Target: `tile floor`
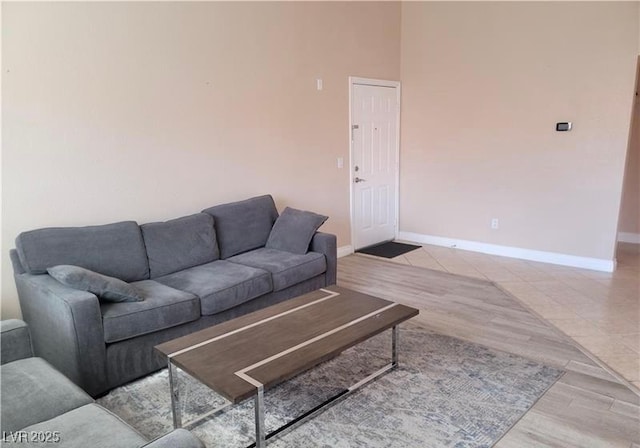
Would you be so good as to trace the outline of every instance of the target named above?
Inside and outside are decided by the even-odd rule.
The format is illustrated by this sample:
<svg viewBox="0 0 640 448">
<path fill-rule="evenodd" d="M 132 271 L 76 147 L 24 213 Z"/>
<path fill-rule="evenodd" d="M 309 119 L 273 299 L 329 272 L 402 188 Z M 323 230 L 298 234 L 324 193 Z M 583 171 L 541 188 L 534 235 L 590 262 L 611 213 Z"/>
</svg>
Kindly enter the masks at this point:
<svg viewBox="0 0 640 448">
<path fill-rule="evenodd" d="M 618 267 L 614 273 L 608 273 L 502 257 L 437 246 L 426 246 L 391 260 L 395 262 L 490 280 L 507 290 L 540 316 L 550 322 L 633 385 L 640 393 L 640 245 L 620 243 L 617 255 Z"/>
</svg>

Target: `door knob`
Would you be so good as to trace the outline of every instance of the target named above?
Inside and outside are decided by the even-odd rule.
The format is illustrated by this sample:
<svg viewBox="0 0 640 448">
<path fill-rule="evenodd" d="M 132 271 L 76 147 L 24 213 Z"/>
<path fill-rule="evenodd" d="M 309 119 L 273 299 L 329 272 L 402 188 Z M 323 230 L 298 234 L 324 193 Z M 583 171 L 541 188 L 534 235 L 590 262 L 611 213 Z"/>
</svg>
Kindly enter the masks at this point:
<svg viewBox="0 0 640 448">
<path fill-rule="evenodd" d="M 355 177 L 354 182 L 357 183 L 363 182 L 367 180 L 357 177 Z"/>
</svg>

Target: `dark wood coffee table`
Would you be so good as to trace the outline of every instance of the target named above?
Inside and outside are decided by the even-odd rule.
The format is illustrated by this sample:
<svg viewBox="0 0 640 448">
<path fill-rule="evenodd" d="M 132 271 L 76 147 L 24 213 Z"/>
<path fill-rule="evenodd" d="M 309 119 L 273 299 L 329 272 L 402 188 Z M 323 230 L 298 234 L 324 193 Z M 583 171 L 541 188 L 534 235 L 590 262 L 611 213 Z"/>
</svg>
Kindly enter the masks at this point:
<svg viewBox="0 0 640 448">
<path fill-rule="evenodd" d="M 167 356 L 168 360 L 174 428 L 182 427 L 179 389 L 176 380 L 178 367 L 203 383 L 228 400 L 228 404 L 211 412 L 186 425 L 191 425 L 221 411 L 229 405 L 254 397 L 255 405 L 256 447 L 264 447 L 269 438 L 294 424 L 311 417 L 322 411 L 325 407 L 394 368 L 398 365 L 398 324 L 419 314 L 417 309 L 339 287 L 328 287 L 272 306 L 156 346 L 157 350 Z M 264 390 L 336 356 L 345 350 L 388 329 L 392 329 L 391 362 L 384 367 L 272 433 L 265 435 L 264 418 Z"/>
</svg>

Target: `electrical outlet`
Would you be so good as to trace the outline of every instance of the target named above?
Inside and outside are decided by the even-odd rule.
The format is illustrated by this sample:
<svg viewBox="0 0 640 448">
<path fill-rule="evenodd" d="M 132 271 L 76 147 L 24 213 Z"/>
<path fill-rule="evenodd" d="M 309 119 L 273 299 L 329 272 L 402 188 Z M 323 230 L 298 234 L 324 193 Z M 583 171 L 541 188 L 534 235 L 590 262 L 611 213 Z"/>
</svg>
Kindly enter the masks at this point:
<svg viewBox="0 0 640 448">
<path fill-rule="evenodd" d="M 499 229 L 499 219 L 497 218 L 493 218 L 491 221 L 491 229 Z"/>
</svg>

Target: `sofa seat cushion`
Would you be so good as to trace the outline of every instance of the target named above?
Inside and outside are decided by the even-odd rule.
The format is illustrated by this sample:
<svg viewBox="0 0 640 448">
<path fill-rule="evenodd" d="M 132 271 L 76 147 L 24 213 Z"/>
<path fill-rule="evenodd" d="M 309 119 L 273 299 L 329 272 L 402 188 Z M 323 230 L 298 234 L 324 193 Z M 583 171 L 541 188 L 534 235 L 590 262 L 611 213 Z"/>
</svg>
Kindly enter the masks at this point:
<svg viewBox="0 0 640 448">
<path fill-rule="evenodd" d="M 132 284 L 144 296 L 144 301 L 138 302 L 101 303 L 101 308 L 105 342 L 110 343 L 128 339 L 145 334 L 165 329 L 196 320 L 200 317 L 200 307 L 198 297 L 188 292 L 177 290 L 153 280 L 143 280 Z"/>
<path fill-rule="evenodd" d="M 222 260 L 218 260 L 210 263 L 188 269 L 156 279 L 157 281 L 174 288 L 192 293 L 200 297 L 201 315 L 211 315 L 226 310 L 272 291 L 272 282 L 270 273 L 264 270 L 232 263 Z"/>
<path fill-rule="evenodd" d="M 28 426 L 50 419 L 71 410 L 93 402 L 92 398 L 42 358 L 30 357 L 5 364 L 0 368 L 1 414 L 1 431 L 5 432 L 21 430 Z"/>
<path fill-rule="evenodd" d="M 272 274 L 273 286 L 274 291 L 279 291 L 323 273 L 326 271 L 326 260 L 324 255 L 316 252 L 309 252 L 303 255 L 295 254 L 275 249 L 261 248 L 253 251 L 231 257 L 228 261 L 269 271 Z"/>
<path fill-rule="evenodd" d="M 25 429 L 26 432 L 60 434 L 59 442 L 47 444 L 42 443 L 26 444 L 15 444 L 21 447 L 40 447 L 44 445 L 65 448 L 135 448 L 144 446 L 147 442 L 140 434 L 115 415 L 106 409 L 96 404 L 91 403 L 46 421 L 36 424 Z"/>
</svg>

